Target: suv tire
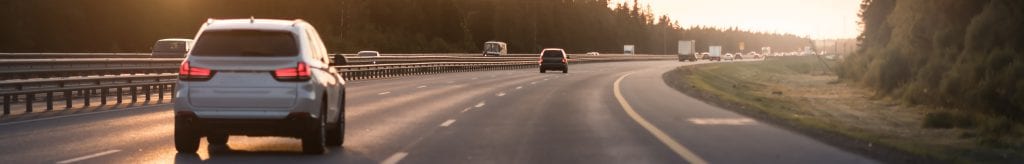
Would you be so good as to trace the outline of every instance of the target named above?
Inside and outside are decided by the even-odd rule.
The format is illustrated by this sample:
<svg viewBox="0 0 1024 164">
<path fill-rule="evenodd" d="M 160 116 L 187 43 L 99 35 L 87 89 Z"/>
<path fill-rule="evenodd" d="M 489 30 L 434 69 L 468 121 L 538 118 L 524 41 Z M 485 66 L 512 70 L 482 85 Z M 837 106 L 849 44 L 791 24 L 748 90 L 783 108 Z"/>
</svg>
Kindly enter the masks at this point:
<svg viewBox="0 0 1024 164">
<path fill-rule="evenodd" d="M 187 121 L 182 118 L 175 118 L 174 136 L 175 146 L 176 150 L 180 153 L 195 154 L 199 147 L 200 137 L 195 129 Z"/>
<path fill-rule="evenodd" d="M 326 117 L 323 116 L 326 112 L 322 109 L 327 107 L 325 105 L 321 105 L 321 111 L 317 121 L 311 121 L 311 126 L 310 131 L 303 135 L 301 140 L 302 144 L 303 153 L 308 154 L 323 154 L 325 151 L 325 131 Z"/>
<path fill-rule="evenodd" d="M 326 146 L 342 146 L 344 142 L 344 134 L 345 130 L 344 117 L 345 117 L 344 110 L 345 104 L 343 100 L 340 104 L 341 108 L 340 107 L 338 118 L 336 122 L 331 129 L 326 130 Z"/>
</svg>

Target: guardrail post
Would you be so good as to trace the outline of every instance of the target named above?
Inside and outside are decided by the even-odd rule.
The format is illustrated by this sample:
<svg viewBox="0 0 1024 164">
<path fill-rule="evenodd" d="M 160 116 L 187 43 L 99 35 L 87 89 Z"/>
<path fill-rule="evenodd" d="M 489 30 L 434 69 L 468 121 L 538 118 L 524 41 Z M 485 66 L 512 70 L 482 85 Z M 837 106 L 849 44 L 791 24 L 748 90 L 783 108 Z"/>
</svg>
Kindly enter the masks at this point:
<svg viewBox="0 0 1024 164">
<path fill-rule="evenodd" d="M 81 90 L 80 89 L 79 94 L 83 96 L 84 99 L 83 102 L 84 103 L 83 106 L 87 107 L 91 105 L 90 97 L 92 96 L 92 89 L 84 89 L 86 90 Z"/>
<path fill-rule="evenodd" d="M 3 115 L 9 115 L 10 113 L 11 100 L 11 96 L 9 95 L 4 95 L 3 113 Z"/>
<path fill-rule="evenodd" d="M 109 88 L 101 88 L 101 94 L 100 92 L 101 97 L 100 102 L 101 100 L 100 105 L 106 105 L 107 103 L 107 93 L 109 92 Z"/>
<path fill-rule="evenodd" d="M 130 90 L 131 94 L 132 100 L 131 102 L 133 103 L 137 102 L 137 86 L 131 86 Z"/>
<path fill-rule="evenodd" d="M 33 92 L 32 94 L 26 94 L 26 102 L 25 100 L 26 108 L 26 113 L 31 113 L 33 110 L 33 101 L 35 96 Z"/>
<path fill-rule="evenodd" d="M 46 95 L 46 106 L 47 106 L 46 110 L 49 111 L 53 109 L 53 92 L 47 92 Z"/>
<path fill-rule="evenodd" d="M 63 93 L 66 103 L 65 109 L 66 108 L 71 108 L 72 106 L 73 92 L 71 91 L 66 91 Z"/>
<path fill-rule="evenodd" d="M 122 102 L 122 96 L 123 98 L 122 93 L 123 95 L 122 91 L 122 87 L 117 87 L 116 90 L 116 102 L 117 104 L 121 104 Z"/>
<path fill-rule="evenodd" d="M 151 94 L 151 90 L 153 86 L 152 85 L 148 85 L 144 87 L 145 97 L 145 101 L 150 101 Z"/>
<path fill-rule="evenodd" d="M 172 100 L 175 96 L 176 94 L 176 90 L 175 92 L 176 85 L 172 84 L 168 85 L 170 86 L 170 97 Z"/>
<path fill-rule="evenodd" d="M 160 84 L 162 85 L 158 85 L 158 100 L 161 100 L 162 102 L 164 95 L 165 89 L 165 85 Z"/>
</svg>

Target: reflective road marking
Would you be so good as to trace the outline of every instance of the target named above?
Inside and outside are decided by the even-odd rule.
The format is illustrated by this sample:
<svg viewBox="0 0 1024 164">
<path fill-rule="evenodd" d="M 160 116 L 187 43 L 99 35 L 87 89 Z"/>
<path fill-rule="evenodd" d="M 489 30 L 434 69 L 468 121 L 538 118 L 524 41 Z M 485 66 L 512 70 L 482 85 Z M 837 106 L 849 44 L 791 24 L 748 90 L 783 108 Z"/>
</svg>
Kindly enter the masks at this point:
<svg viewBox="0 0 1024 164">
<path fill-rule="evenodd" d="M 409 154 L 405 152 L 397 152 L 399 153 L 394 154 L 383 161 L 382 160 L 381 164 L 396 164 L 401 160 Z"/>
<path fill-rule="evenodd" d="M 57 164 L 63 164 L 72 163 L 80 161 L 98 157 L 115 153 L 119 152 L 122 150 L 113 149 L 115 150 L 110 150 L 93 154 L 79 157 L 62 161 L 57 162 Z"/>
<path fill-rule="evenodd" d="M 642 117 L 632 108 L 622 95 L 620 87 L 620 82 L 626 77 L 633 73 L 628 73 L 618 78 L 614 83 L 613 89 L 614 95 L 622 107 L 629 116 L 654 136 L 660 141 L 667 146 L 677 154 L 688 162 L 694 164 L 707 164 L 707 162 L 676 141 Z"/>
<path fill-rule="evenodd" d="M 457 120 L 451 119 L 450 119 L 446 121 L 439 125 L 442 127 L 447 127 L 454 123 Z"/>
<path fill-rule="evenodd" d="M 752 119 L 748 118 L 692 118 L 687 120 L 695 124 L 702 125 L 751 125 L 756 123 L 757 122 Z"/>
</svg>

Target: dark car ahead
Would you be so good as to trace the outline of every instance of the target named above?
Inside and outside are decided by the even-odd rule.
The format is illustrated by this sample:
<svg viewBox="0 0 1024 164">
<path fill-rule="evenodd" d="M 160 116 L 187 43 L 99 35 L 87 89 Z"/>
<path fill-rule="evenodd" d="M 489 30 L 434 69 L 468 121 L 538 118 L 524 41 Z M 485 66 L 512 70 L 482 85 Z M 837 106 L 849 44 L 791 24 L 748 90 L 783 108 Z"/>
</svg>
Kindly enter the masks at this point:
<svg viewBox="0 0 1024 164">
<path fill-rule="evenodd" d="M 540 66 L 540 73 L 544 73 L 548 70 L 560 70 L 564 73 L 568 73 L 568 59 L 567 55 L 563 49 L 551 48 L 543 49 L 540 56 L 539 64 Z"/>
</svg>

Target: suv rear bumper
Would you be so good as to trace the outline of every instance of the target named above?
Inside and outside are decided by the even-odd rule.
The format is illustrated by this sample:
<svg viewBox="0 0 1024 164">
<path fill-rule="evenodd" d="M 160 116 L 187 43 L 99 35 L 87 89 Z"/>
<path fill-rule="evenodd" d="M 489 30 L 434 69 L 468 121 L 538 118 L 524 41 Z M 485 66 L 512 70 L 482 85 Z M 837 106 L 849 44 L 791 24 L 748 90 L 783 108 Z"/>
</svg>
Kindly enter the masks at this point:
<svg viewBox="0 0 1024 164">
<path fill-rule="evenodd" d="M 277 136 L 301 138 L 302 135 L 310 131 L 317 130 L 315 125 L 320 121 L 310 113 L 302 112 L 291 112 L 283 119 L 234 119 L 212 118 L 200 118 L 194 112 L 188 111 L 177 111 L 175 114 L 175 121 L 181 121 L 196 129 L 192 129 L 201 136 L 208 136 L 212 134 L 244 135 L 249 136 Z"/>
<path fill-rule="evenodd" d="M 549 70 L 563 70 L 567 69 L 567 65 L 569 64 L 561 63 L 543 63 L 541 64 L 540 65 L 540 69 Z"/>
</svg>

